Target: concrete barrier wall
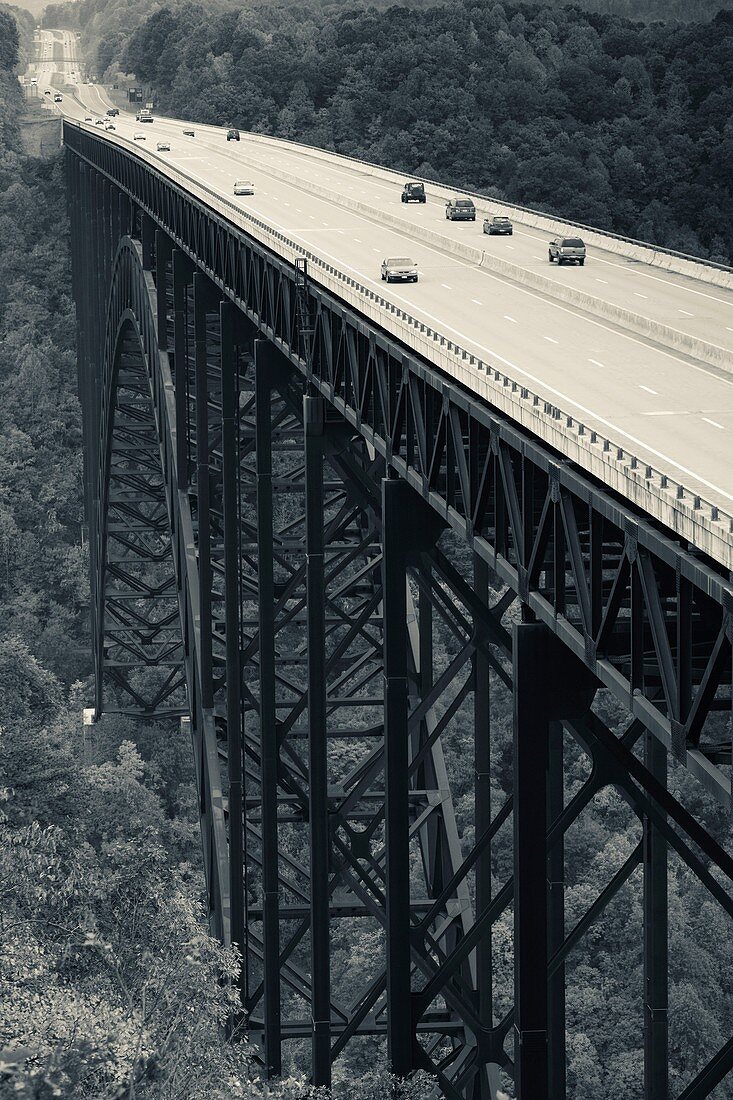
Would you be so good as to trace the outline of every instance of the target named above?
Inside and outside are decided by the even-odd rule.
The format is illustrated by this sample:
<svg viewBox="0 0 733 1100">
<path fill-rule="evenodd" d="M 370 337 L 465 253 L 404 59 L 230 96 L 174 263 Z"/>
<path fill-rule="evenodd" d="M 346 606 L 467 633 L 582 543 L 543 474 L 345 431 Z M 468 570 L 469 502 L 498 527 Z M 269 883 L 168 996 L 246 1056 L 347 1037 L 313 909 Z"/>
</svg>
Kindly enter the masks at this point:
<svg viewBox="0 0 733 1100">
<path fill-rule="evenodd" d="M 637 313 L 628 310 L 583 291 L 557 282 L 533 270 L 513 263 L 460 240 L 416 224 L 388 211 L 381 210 L 288 172 L 266 168 L 253 159 L 246 156 L 241 158 L 259 172 L 267 173 L 345 208 L 365 215 L 398 229 L 407 235 L 527 287 L 650 339 L 664 346 L 733 374 L 733 358 L 728 350 L 691 336 Z"/>
<path fill-rule="evenodd" d="M 302 255 L 310 261 L 309 276 L 319 285 L 443 371 L 446 375 L 516 422 L 648 514 L 728 568 L 733 570 L 733 519 L 669 476 L 640 461 L 634 454 L 598 433 L 498 370 L 469 353 L 341 271 L 187 175 L 184 171 L 165 164 L 166 177 L 291 264 Z M 160 160 L 151 152 L 138 148 L 133 154 L 153 168 L 160 169 Z M 113 143 L 130 156 L 129 142 L 110 133 L 98 138 Z"/>
<path fill-rule="evenodd" d="M 658 249 L 646 243 L 624 239 L 586 226 L 550 216 L 497 199 L 493 199 L 459 188 L 448 188 L 429 180 L 423 179 L 428 197 L 441 201 L 459 194 L 471 197 L 481 215 L 504 215 L 523 225 L 554 235 L 581 235 L 587 244 L 660 269 L 684 275 L 698 281 L 733 290 L 733 270 L 708 264 L 704 260 Z M 291 147 L 297 152 L 317 160 L 333 163 L 340 161 L 365 175 L 380 178 L 399 188 L 406 179 L 421 180 L 418 176 L 408 175 L 339 154 L 333 153 L 285 140 L 247 132 L 248 139 L 276 148 Z M 218 128 L 210 127 L 211 132 L 221 132 Z"/>
</svg>

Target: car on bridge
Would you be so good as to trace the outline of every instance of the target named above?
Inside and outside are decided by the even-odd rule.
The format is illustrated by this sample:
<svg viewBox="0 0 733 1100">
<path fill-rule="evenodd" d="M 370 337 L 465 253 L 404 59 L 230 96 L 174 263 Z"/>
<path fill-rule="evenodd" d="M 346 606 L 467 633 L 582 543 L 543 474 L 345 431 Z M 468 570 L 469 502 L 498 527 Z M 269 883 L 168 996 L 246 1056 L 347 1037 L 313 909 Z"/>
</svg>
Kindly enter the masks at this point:
<svg viewBox="0 0 733 1100">
<path fill-rule="evenodd" d="M 91 123 L 93 120 L 91 116 L 85 116 L 84 121 L 85 122 Z"/>
<path fill-rule="evenodd" d="M 110 107 L 107 112 L 109 116 L 113 117 L 115 116 L 119 116 L 119 109 L 115 107 Z"/>
<path fill-rule="evenodd" d="M 548 251 L 549 263 L 557 262 L 559 267 L 564 263 L 576 263 L 580 266 L 584 265 L 586 254 L 586 248 L 582 238 L 557 238 L 549 242 Z"/>
<path fill-rule="evenodd" d="M 384 258 L 381 265 L 381 279 L 389 283 L 394 281 L 411 282 L 418 282 L 418 270 L 417 263 L 410 258 L 402 257 Z"/>
<path fill-rule="evenodd" d="M 416 202 L 424 204 L 426 201 L 426 196 L 423 182 L 409 182 L 404 184 L 401 196 L 402 203 Z"/>
<path fill-rule="evenodd" d="M 105 131 L 114 131 L 116 130 L 116 126 L 110 121 L 108 121 L 105 125 Z"/>
<path fill-rule="evenodd" d="M 56 93 L 53 98 L 55 103 L 56 102 L 62 102 L 63 98 L 62 94 Z"/>
<path fill-rule="evenodd" d="M 195 136 L 195 131 L 192 129 L 184 129 L 182 132 L 184 136 L 196 137 Z"/>
<path fill-rule="evenodd" d="M 133 141 L 145 141 L 146 137 L 144 133 L 140 132 L 134 132 L 133 137 Z"/>
<path fill-rule="evenodd" d="M 490 235 L 513 235 L 513 224 L 509 218 L 501 216 L 485 217 L 483 224 L 483 233 Z"/>
<path fill-rule="evenodd" d="M 157 151 L 170 151 L 170 144 L 167 140 L 158 141 L 156 147 Z"/>
<path fill-rule="evenodd" d="M 234 128 L 229 128 L 226 135 L 227 141 L 233 140 L 240 141 L 240 134 L 238 129 Z"/>
<path fill-rule="evenodd" d="M 98 117 L 95 121 L 95 125 L 98 126 L 103 126 L 104 124 L 104 119 Z"/>
<path fill-rule="evenodd" d="M 254 184 L 250 181 L 240 179 L 234 182 L 233 193 L 236 195 L 255 195 L 255 189 Z"/>
<path fill-rule="evenodd" d="M 49 91 L 48 89 L 44 91 L 44 95 L 50 96 L 50 89 Z"/>
<path fill-rule="evenodd" d="M 476 217 L 476 209 L 474 204 L 471 199 L 459 198 L 460 199 L 450 200 L 446 203 L 446 220 L 466 220 L 475 221 Z"/>
</svg>

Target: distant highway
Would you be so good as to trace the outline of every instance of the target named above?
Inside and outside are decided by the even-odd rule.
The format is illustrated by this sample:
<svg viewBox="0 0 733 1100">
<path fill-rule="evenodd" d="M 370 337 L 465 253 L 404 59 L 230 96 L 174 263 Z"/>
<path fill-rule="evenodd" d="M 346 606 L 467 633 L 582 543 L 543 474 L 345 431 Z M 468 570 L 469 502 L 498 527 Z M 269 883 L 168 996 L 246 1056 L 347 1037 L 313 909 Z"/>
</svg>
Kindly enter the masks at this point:
<svg viewBox="0 0 733 1100">
<path fill-rule="evenodd" d="M 401 205 L 399 188 L 337 157 L 318 157 L 244 133 L 240 142 L 226 142 L 226 130 L 157 118 L 152 125 L 136 123 L 133 113 L 120 113 L 113 137 L 150 154 L 162 172 L 176 168 L 264 221 L 483 360 L 503 370 L 534 391 L 727 512 L 733 509 L 733 375 L 624 329 L 620 322 L 588 315 L 551 296 L 443 251 L 439 243 L 427 244 L 412 235 L 412 226 L 426 226 L 449 240 L 460 239 L 567 286 L 572 285 L 621 309 L 633 311 L 733 354 L 733 291 L 589 247 L 585 268 L 551 266 L 547 261 L 548 234 L 516 223 L 513 237 L 489 237 L 481 233 L 481 218 L 474 224 L 447 223 L 442 204 Z M 43 31 L 43 59 L 37 69 L 41 88 L 59 84 L 62 69 L 67 86 L 60 108 L 65 116 L 86 124 L 99 137 L 109 136 L 93 122 L 110 104 L 102 88 L 80 83 L 74 37 L 68 32 Z M 379 263 L 387 255 L 410 256 L 419 263 L 419 283 L 387 285 L 380 281 Z M 369 213 L 355 211 L 281 178 L 283 172 L 369 206 Z M 233 197 L 234 179 L 252 179 L 256 195 Z M 398 215 L 405 223 L 398 229 L 379 220 L 382 213 Z M 156 141 L 169 139 L 171 151 L 156 153 Z M 132 140 L 135 133 L 145 133 L 145 143 Z M 194 127 L 193 139 L 181 131 Z"/>
</svg>

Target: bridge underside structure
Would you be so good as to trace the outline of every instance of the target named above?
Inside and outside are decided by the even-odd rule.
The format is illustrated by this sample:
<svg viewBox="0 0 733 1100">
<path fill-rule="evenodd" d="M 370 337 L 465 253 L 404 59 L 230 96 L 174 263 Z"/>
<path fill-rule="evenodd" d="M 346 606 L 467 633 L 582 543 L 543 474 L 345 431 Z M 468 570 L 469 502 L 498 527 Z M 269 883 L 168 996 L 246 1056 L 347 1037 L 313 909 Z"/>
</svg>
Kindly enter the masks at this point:
<svg viewBox="0 0 733 1100">
<path fill-rule="evenodd" d="M 333 1062 L 351 1047 L 373 1061 L 384 1048 L 396 1075 L 427 1069 L 445 1097 L 486 1100 L 511 1081 L 521 1100 L 567 1096 L 566 996 L 585 938 L 607 906 L 635 898 L 641 914 L 639 1018 L 646 1100 L 669 1097 L 668 866 L 676 858 L 728 919 L 733 917 L 733 860 L 667 788 L 668 765 L 686 767 L 722 804 L 730 806 L 732 587 L 722 572 L 309 280 L 305 265 L 294 267 L 128 152 L 68 126 L 65 130 L 91 551 L 96 709 L 159 719 L 183 717 L 193 742 L 211 929 L 242 952 L 241 993 L 245 1020 L 269 1076 L 298 1060 L 318 1085 L 329 1085 Z M 609 792 L 635 816 L 638 839 L 580 911 L 567 905 L 565 842 L 593 800 Z M 733 1039 L 709 1055 L 674 1093 L 682 1100 L 709 1096 L 733 1068 Z M 497 861 L 496 850 L 513 850 L 513 862 Z"/>
</svg>

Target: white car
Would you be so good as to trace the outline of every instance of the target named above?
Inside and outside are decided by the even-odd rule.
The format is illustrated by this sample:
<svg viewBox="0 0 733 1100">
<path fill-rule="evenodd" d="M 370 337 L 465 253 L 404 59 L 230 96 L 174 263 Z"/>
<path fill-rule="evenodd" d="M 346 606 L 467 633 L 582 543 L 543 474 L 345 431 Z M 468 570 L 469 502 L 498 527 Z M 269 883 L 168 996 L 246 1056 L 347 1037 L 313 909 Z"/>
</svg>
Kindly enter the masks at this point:
<svg viewBox="0 0 733 1100">
<path fill-rule="evenodd" d="M 169 142 L 165 141 L 158 141 L 156 147 L 157 151 L 170 151 L 170 146 Z"/>
<path fill-rule="evenodd" d="M 145 141 L 146 137 L 144 133 L 138 132 L 133 133 L 133 141 Z"/>
<path fill-rule="evenodd" d="M 418 274 L 417 263 L 410 258 L 402 257 L 384 258 L 381 267 L 381 279 L 389 283 L 394 281 L 413 282 L 418 282 Z"/>
<path fill-rule="evenodd" d="M 255 190 L 254 185 L 251 181 L 241 180 L 236 180 L 234 183 L 233 193 L 236 195 L 255 195 Z"/>
<path fill-rule="evenodd" d="M 104 122 L 102 118 L 97 118 L 95 121 L 95 125 L 98 126 L 103 126 Z"/>
<path fill-rule="evenodd" d="M 91 116 L 85 116 L 84 122 L 91 123 L 93 120 Z"/>
</svg>

